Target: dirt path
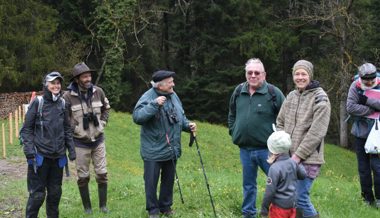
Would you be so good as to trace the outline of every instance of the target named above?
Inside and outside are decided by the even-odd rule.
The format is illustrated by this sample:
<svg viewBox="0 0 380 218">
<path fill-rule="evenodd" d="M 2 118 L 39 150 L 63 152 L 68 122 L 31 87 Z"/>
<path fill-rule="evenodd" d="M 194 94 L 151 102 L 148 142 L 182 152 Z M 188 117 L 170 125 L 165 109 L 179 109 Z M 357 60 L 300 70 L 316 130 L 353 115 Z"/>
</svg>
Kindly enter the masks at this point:
<svg viewBox="0 0 380 218">
<path fill-rule="evenodd" d="M 5 177 L 9 178 L 18 179 L 26 178 L 27 166 L 24 158 L 17 157 L 14 157 L 6 159 L 1 159 L 0 162 L 0 177 Z"/>
<path fill-rule="evenodd" d="M 5 191 L 6 187 L 8 183 L 17 180 L 26 180 L 27 172 L 27 165 L 24 157 L 11 157 L 7 159 L 0 159 L 0 193 Z M 4 203 L 0 198 L 0 218 L 20 218 L 24 217 L 25 209 L 26 198 L 20 198 L 20 196 L 16 196 L 7 199 Z M 65 174 L 63 180 L 74 180 L 76 177 L 75 166 L 73 162 L 69 162 L 70 173 L 70 177 L 66 177 Z M 26 187 L 22 187 L 25 188 L 25 192 L 27 192 Z"/>
</svg>

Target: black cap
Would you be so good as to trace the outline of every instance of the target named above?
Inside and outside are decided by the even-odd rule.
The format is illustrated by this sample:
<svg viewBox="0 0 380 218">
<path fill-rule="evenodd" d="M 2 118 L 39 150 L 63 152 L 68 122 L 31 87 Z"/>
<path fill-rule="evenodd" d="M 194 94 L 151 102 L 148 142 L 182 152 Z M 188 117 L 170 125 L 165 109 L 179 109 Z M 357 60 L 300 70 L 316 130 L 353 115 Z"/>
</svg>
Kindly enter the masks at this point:
<svg viewBox="0 0 380 218">
<path fill-rule="evenodd" d="M 163 70 L 159 70 L 159 71 L 154 72 L 152 76 L 152 80 L 155 82 L 157 82 L 162 81 L 162 80 L 167 78 L 172 77 L 175 75 L 175 72 Z"/>
</svg>

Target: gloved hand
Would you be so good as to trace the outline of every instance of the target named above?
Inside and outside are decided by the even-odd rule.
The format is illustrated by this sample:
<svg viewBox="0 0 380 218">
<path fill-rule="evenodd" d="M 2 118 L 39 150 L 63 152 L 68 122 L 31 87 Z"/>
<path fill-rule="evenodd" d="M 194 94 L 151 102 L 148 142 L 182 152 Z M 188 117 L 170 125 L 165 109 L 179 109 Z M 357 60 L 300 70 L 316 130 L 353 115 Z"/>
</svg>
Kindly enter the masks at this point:
<svg viewBox="0 0 380 218">
<path fill-rule="evenodd" d="M 365 105 L 367 101 L 368 97 L 362 94 L 359 94 L 359 98 L 358 103 L 359 104 Z"/>
<path fill-rule="evenodd" d="M 74 151 L 73 153 L 69 152 L 69 159 L 70 161 L 74 161 L 76 158 L 76 154 Z"/>
<path fill-rule="evenodd" d="M 26 157 L 27 160 L 31 160 L 35 159 L 35 155 L 33 154 L 27 154 Z"/>
</svg>

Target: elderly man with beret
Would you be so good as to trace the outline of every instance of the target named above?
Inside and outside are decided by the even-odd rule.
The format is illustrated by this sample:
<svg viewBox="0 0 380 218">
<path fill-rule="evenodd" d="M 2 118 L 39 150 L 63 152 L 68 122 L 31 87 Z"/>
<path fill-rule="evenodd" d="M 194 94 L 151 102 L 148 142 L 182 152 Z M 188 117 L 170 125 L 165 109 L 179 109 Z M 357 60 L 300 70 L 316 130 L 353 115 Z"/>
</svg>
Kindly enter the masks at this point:
<svg viewBox="0 0 380 218">
<path fill-rule="evenodd" d="M 107 186 L 108 180 L 107 176 L 104 128 L 107 122 L 109 114 L 110 106 L 109 102 L 105 95 L 104 91 L 99 87 L 92 84 L 92 70 L 83 62 L 75 65 L 72 72 L 72 81 L 68 87 L 68 91 L 63 95 L 68 106 L 72 129 L 73 129 L 73 137 L 77 156 L 76 163 L 76 167 L 78 178 L 77 182 L 85 212 L 90 215 L 92 211 L 88 185 L 90 178 L 90 173 L 89 169 L 91 161 L 93 162 L 96 181 L 98 185 L 99 205 L 100 211 L 104 213 L 108 213 L 107 202 Z"/>
<path fill-rule="evenodd" d="M 196 132 L 196 124 L 188 120 L 185 115 L 180 99 L 174 91 L 174 72 L 163 70 L 153 72 L 152 81 L 152 87 L 143 94 L 135 106 L 133 113 L 133 119 L 136 124 L 141 125 L 141 146 L 140 150 L 141 156 L 144 162 L 144 178 L 145 184 L 146 206 L 150 218 L 158 218 L 160 214 L 167 216 L 173 214 L 172 206 L 173 202 L 173 189 L 176 170 L 176 163 L 181 154 L 181 131 Z M 157 199 L 157 187 L 160 174 L 161 178 L 159 197 Z"/>
</svg>

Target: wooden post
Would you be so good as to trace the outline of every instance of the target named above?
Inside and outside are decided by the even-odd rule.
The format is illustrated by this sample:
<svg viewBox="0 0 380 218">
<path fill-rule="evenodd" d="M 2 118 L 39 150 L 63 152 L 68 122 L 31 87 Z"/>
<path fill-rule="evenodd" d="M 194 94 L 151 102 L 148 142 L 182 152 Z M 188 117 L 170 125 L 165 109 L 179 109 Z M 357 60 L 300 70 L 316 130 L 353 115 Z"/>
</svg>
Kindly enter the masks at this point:
<svg viewBox="0 0 380 218">
<path fill-rule="evenodd" d="M 13 121 L 12 117 L 12 113 L 9 113 L 9 143 L 12 144 L 13 144 L 13 124 L 12 126 Z"/>
<path fill-rule="evenodd" d="M 18 132 L 19 128 L 19 113 L 17 109 L 16 110 L 14 113 L 15 113 L 15 137 L 18 138 L 19 136 L 19 130 Z"/>
<path fill-rule="evenodd" d="M 3 122 L 2 125 L 2 141 L 3 155 L 4 160 L 6 157 L 6 152 L 5 137 L 5 127 Z"/>
<path fill-rule="evenodd" d="M 26 110 L 24 109 L 26 109 L 23 104 L 22 111 L 22 123 L 24 123 L 25 119 Z"/>
<path fill-rule="evenodd" d="M 18 119 L 19 123 L 22 123 L 22 109 L 20 108 L 22 108 L 19 104 L 18 109 L 19 114 Z"/>
</svg>

